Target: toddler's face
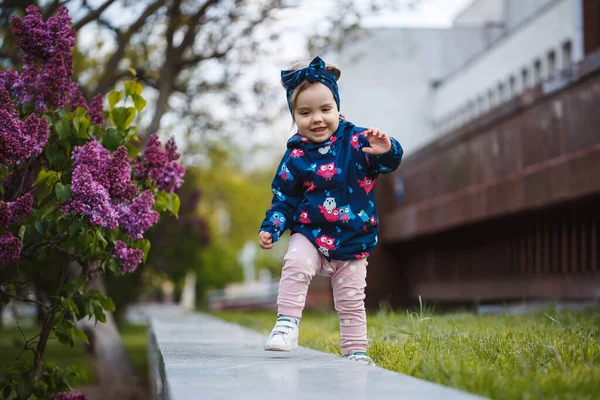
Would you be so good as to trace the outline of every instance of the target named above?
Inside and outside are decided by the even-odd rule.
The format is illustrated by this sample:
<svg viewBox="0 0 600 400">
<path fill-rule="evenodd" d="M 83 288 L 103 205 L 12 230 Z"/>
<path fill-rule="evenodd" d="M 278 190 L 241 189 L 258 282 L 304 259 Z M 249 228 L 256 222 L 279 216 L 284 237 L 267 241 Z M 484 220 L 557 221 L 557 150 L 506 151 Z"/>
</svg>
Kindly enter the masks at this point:
<svg viewBox="0 0 600 400">
<path fill-rule="evenodd" d="M 328 87 L 321 83 L 314 83 L 297 95 L 294 111 L 294 119 L 301 135 L 316 143 L 322 143 L 329 139 L 336 131 L 339 125 L 339 112 L 332 93 Z"/>
</svg>

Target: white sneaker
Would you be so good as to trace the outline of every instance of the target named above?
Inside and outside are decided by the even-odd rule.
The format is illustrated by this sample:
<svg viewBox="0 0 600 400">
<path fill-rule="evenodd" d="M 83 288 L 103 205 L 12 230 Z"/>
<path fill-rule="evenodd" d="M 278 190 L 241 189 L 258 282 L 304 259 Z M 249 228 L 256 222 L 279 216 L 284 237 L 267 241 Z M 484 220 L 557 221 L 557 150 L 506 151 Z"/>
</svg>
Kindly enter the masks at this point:
<svg viewBox="0 0 600 400">
<path fill-rule="evenodd" d="M 264 345 L 264 349 L 268 351 L 290 351 L 298 348 L 298 343 L 299 327 L 297 325 L 286 318 L 279 318 Z"/>
<path fill-rule="evenodd" d="M 365 352 L 357 351 L 356 351 L 351 354 L 344 356 L 344 357 L 354 361 L 369 365 L 373 365 L 374 366 L 376 365 L 372 359 Z"/>
</svg>

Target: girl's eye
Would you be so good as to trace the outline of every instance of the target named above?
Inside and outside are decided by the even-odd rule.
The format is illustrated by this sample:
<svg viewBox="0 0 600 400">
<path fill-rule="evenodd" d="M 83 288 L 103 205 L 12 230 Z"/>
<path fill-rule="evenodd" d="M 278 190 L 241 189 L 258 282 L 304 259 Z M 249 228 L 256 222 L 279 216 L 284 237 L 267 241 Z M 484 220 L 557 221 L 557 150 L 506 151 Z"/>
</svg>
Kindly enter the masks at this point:
<svg viewBox="0 0 600 400">
<path fill-rule="evenodd" d="M 326 112 L 327 112 L 331 110 L 330 108 L 326 108 L 321 111 Z"/>
</svg>

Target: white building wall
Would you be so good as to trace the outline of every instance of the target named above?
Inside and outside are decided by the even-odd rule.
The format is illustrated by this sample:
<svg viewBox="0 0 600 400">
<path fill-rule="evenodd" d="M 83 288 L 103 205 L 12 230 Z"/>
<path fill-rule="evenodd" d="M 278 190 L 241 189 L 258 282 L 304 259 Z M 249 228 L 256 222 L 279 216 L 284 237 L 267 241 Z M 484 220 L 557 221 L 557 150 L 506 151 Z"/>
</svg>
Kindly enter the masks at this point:
<svg viewBox="0 0 600 400">
<path fill-rule="evenodd" d="M 490 22 L 503 23 L 506 15 L 505 10 L 505 6 L 506 4 L 504 0 L 475 0 L 456 17 L 453 22 L 453 26 L 480 26 Z"/>
<path fill-rule="evenodd" d="M 442 77 L 449 68 L 455 68 L 485 46 L 481 29 L 374 29 L 363 32 L 361 39 L 345 44 L 341 52 L 324 56 L 326 61 L 339 67 L 342 72 L 339 83 L 341 102 L 341 112 L 356 125 L 366 127 L 378 127 L 398 139 L 403 146 L 407 155 L 434 139 L 436 132 L 431 122 L 432 82 Z"/>
<path fill-rule="evenodd" d="M 525 88 L 545 79 L 548 75 L 565 67 L 569 62 L 581 60 L 582 54 L 581 45 L 580 0 L 559 0 L 525 24 L 520 25 L 516 30 L 508 34 L 483 53 L 472 60 L 455 73 L 445 79 L 443 83 L 434 93 L 432 116 L 437 131 L 442 133 L 452 129 L 494 106 L 515 96 Z"/>
</svg>

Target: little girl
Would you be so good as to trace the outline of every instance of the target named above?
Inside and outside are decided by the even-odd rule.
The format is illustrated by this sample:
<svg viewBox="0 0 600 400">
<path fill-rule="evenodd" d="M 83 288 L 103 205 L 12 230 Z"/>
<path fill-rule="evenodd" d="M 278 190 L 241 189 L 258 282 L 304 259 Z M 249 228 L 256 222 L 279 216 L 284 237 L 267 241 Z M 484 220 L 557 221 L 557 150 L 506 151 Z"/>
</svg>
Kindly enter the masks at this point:
<svg viewBox="0 0 600 400">
<path fill-rule="evenodd" d="M 367 346 L 365 296 L 367 259 L 377 242 L 378 223 L 374 188 L 377 175 L 394 171 L 400 164 L 403 151 L 398 142 L 377 129 L 357 127 L 340 115 L 340 102 L 337 81 L 342 73 L 316 56 L 307 67 L 296 66 L 281 73 L 282 83 L 286 90 L 289 109 L 299 131 L 288 140 L 287 149 L 272 183 L 273 201 L 260 228 L 259 243 L 262 249 L 271 249 L 287 228 L 291 231 L 289 247 L 284 260 L 278 295 L 278 319 L 264 346 L 265 350 L 290 351 L 298 347 L 298 325 L 301 318 L 310 281 L 316 274 L 330 276 L 332 284 L 335 308 L 339 314 L 342 352 L 345 357 L 373 365 L 366 353 Z"/>
</svg>

